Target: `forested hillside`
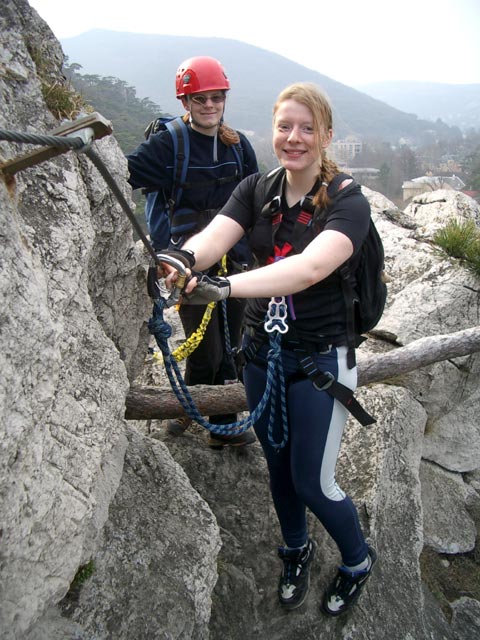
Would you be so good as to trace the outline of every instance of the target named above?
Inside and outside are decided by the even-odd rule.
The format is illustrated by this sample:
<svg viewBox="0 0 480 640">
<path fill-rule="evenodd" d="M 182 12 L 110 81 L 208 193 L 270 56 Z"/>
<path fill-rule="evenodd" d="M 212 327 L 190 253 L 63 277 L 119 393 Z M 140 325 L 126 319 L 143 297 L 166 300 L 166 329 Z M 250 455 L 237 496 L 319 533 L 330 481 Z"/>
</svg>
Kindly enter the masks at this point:
<svg viewBox="0 0 480 640">
<path fill-rule="evenodd" d="M 81 65 L 73 63 L 65 65 L 64 72 L 74 88 L 93 109 L 112 122 L 115 137 L 126 154 L 132 151 L 144 138 L 144 131 L 149 122 L 158 115 L 168 115 L 161 112 L 161 107 L 148 98 L 139 99 L 136 95 L 136 89 L 123 80 L 112 76 L 104 77 L 92 74 L 81 74 Z"/>
<path fill-rule="evenodd" d="M 402 182 L 427 172 L 437 175 L 450 175 L 453 171 L 462 178 L 469 189 L 478 189 L 480 170 L 480 134 L 471 131 L 468 137 L 459 135 L 453 140 L 433 140 L 423 146 L 411 147 L 405 143 L 396 148 L 383 140 L 364 142 L 362 150 L 352 162 L 352 167 L 371 167 L 379 169 L 379 174 L 371 179 L 363 175 L 362 181 L 365 185 L 381 191 L 395 202 L 402 202 Z M 149 98 L 138 99 L 136 88 L 116 77 L 81 73 L 82 67 L 78 64 L 73 63 L 65 65 L 64 72 L 74 88 L 90 106 L 112 122 L 115 136 L 124 152 L 129 154 L 144 138 L 144 131 L 149 122 L 158 115 L 170 115 Z M 277 164 L 272 152 L 270 134 L 263 139 L 249 134 L 255 149 L 261 170 L 268 170 Z M 139 222 L 144 225 L 143 209 L 144 205 L 141 192 L 137 190 L 134 194 Z M 453 170 L 447 162 L 454 163 Z M 456 130 L 449 129 L 450 136 Z"/>
</svg>

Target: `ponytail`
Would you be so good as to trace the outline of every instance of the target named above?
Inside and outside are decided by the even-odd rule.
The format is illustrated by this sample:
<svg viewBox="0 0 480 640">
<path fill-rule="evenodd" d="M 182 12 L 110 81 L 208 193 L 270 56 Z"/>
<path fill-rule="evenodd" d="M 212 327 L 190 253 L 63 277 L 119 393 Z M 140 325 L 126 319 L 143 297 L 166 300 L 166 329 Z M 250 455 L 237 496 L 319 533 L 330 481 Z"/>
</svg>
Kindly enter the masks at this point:
<svg viewBox="0 0 480 640">
<path fill-rule="evenodd" d="M 335 162 L 327 157 L 325 150 L 322 153 L 322 162 L 321 171 L 319 177 L 320 185 L 313 198 L 313 204 L 324 210 L 330 203 L 330 198 L 328 197 L 327 190 L 329 184 L 335 175 L 342 173 Z"/>
<path fill-rule="evenodd" d="M 231 146 L 235 144 L 240 144 L 240 138 L 238 132 L 234 130 L 224 123 L 222 122 L 219 128 L 219 137 L 222 143 L 223 143 L 227 146 Z"/>
</svg>

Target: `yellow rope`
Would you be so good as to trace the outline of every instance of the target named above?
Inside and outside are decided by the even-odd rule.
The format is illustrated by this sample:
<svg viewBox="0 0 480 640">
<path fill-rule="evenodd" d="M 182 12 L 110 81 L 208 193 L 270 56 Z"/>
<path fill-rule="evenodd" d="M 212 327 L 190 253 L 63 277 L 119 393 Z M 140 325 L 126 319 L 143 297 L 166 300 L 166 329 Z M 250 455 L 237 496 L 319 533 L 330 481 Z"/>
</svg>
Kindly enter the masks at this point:
<svg viewBox="0 0 480 640">
<path fill-rule="evenodd" d="M 213 311 L 216 305 L 216 302 L 210 302 L 207 306 L 201 322 L 197 330 L 181 345 L 171 354 L 177 362 L 187 357 L 198 347 L 202 340 L 205 333 Z"/>
<path fill-rule="evenodd" d="M 226 276 L 227 274 L 227 257 L 225 254 L 222 258 L 221 265 L 218 271 L 218 276 Z"/>
<path fill-rule="evenodd" d="M 213 310 L 216 306 L 216 302 L 210 302 L 207 306 L 201 322 L 197 330 L 181 345 L 172 353 L 173 358 L 178 362 L 189 356 L 200 344 L 203 338 L 212 315 Z M 226 265 L 227 267 L 227 256 L 224 255 L 221 262 L 221 266 L 218 272 L 218 275 L 225 275 L 227 272 Z"/>
</svg>

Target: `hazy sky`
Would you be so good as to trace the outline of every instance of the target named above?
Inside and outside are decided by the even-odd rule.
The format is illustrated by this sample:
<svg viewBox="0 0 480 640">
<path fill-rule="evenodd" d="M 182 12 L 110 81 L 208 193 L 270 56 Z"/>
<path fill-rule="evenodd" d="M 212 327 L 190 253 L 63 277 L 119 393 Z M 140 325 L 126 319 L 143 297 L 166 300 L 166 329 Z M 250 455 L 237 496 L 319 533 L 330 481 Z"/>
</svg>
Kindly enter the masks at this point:
<svg viewBox="0 0 480 640">
<path fill-rule="evenodd" d="M 385 80 L 411 80 L 453 83 L 457 84 L 480 83 L 480 0 L 474 0 L 340 0 L 300 0 L 294 1 L 248 0 L 195 2 L 191 0 L 170 1 L 154 0 L 139 0 L 124 3 L 118 0 L 29 0 L 31 4 L 48 24 L 59 40 L 96 28 L 130 32 L 188 36 L 221 37 L 242 41 L 274 52 L 350 86 Z"/>
</svg>

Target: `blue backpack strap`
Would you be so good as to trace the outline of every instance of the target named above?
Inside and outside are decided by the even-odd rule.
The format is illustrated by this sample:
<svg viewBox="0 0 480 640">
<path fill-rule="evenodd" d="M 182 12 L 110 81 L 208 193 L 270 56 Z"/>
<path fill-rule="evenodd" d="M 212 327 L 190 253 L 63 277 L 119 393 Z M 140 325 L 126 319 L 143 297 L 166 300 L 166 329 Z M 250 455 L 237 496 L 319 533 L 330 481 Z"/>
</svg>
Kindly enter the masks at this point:
<svg viewBox="0 0 480 640">
<path fill-rule="evenodd" d="M 181 117 L 177 117 L 165 123 L 165 125 L 171 136 L 173 141 L 174 155 L 174 166 L 172 190 L 169 204 L 172 212 L 176 203 L 180 201 L 188 169 L 190 153 L 190 143 L 187 126 Z"/>
<path fill-rule="evenodd" d="M 231 147 L 235 157 L 239 171 L 239 175 L 240 181 L 243 177 L 244 173 L 243 150 L 239 144 L 233 144 L 232 147 Z"/>
</svg>

